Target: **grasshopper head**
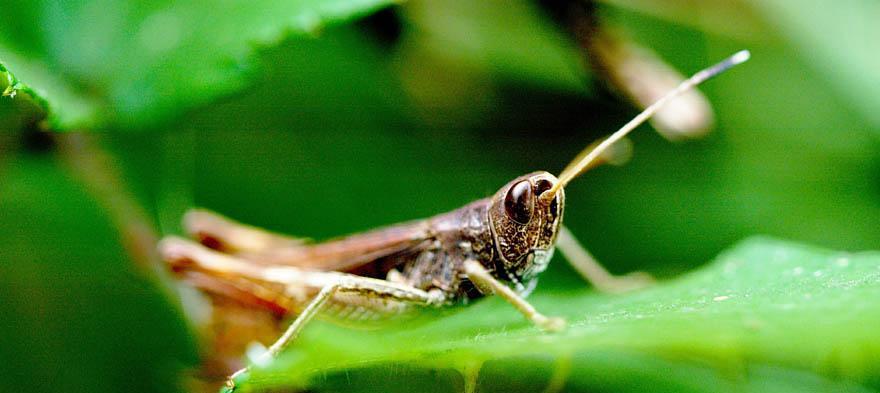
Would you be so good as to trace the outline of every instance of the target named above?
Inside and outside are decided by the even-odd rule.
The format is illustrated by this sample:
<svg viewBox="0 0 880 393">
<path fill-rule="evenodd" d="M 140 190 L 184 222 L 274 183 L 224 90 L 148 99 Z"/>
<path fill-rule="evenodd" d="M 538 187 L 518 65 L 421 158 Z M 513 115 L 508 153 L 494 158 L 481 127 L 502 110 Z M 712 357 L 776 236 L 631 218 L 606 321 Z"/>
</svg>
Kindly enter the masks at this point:
<svg viewBox="0 0 880 393">
<path fill-rule="evenodd" d="M 500 189 L 493 197 L 489 212 L 490 227 L 497 252 L 497 268 L 502 268 L 508 277 L 517 281 L 529 281 L 545 269 L 552 256 L 556 237 L 562 221 L 564 206 L 564 192 L 561 188 L 557 189 L 551 197 L 540 197 L 557 183 L 558 179 L 550 173 L 540 171 L 521 176 L 513 180 Z"/>
</svg>

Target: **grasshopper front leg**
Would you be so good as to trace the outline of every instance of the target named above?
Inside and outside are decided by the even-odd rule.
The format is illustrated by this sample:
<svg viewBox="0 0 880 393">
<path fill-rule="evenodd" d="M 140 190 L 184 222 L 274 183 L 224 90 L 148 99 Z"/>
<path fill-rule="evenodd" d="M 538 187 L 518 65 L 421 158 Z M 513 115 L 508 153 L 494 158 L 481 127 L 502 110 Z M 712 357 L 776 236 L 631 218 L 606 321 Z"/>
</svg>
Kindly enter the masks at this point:
<svg viewBox="0 0 880 393">
<path fill-rule="evenodd" d="M 543 330 L 548 331 L 555 332 L 563 330 L 565 326 L 565 320 L 559 317 L 547 317 L 536 310 L 536 308 L 529 303 L 510 288 L 497 280 L 478 262 L 474 260 L 466 260 L 464 263 L 464 269 L 467 276 L 478 288 L 485 293 L 493 293 L 501 297 L 512 305 L 528 319 Z"/>
</svg>

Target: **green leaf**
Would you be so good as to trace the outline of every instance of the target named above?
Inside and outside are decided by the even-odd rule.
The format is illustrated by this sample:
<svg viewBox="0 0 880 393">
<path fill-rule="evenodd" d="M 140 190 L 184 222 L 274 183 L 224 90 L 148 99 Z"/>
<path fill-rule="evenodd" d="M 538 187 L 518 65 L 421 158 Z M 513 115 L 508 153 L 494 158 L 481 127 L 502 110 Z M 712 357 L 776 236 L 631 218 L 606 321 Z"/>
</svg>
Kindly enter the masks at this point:
<svg viewBox="0 0 880 393">
<path fill-rule="evenodd" d="M 20 81 L 6 66 L 1 60 L 0 63 L 0 120 L 0 130 L 16 128 L 21 127 L 24 120 L 17 117 L 33 117 L 42 118 L 48 110 L 48 104 L 44 98 L 38 94 L 29 86 Z M 22 112 L 31 113 L 33 116 L 12 116 Z"/>
<path fill-rule="evenodd" d="M 55 156 L 9 149 L 7 145 L 0 145 L 4 151 L 0 174 L 0 299 L 4 314 L 0 329 L 0 373 L 4 379 L 2 390 L 28 392 L 159 392 L 172 393 L 186 391 L 178 383 L 180 370 L 197 362 L 197 343 L 187 332 L 187 325 L 177 306 L 135 268 L 121 244 L 119 232 L 104 209 L 71 175 L 72 170 Z"/>
<path fill-rule="evenodd" d="M 878 147 L 876 129 L 826 81 L 834 75 L 821 75 L 803 55 L 805 51 L 790 47 L 790 42 L 770 33 L 757 42 L 744 42 L 687 28 L 615 8 L 604 21 L 625 28 L 635 40 L 658 52 L 682 72 L 692 72 L 739 49 L 748 48 L 752 53 L 751 61 L 700 87 L 715 108 L 718 128 L 704 140 L 675 146 L 638 130 L 632 137 L 637 149 L 632 161 L 622 169 L 598 170 L 572 183 L 567 190 L 566 220 L 600 260 L 613 261 L 612 269 L 620 271 L 657 266 L 656 272 L 672 272 L 709 259 L 729 243 L 757 232 L 837 249 L 877 249 L 880 233 L 874 229 L 880 217 L 880 199 L 876 186 Z M 620 116 L 616 122 L 593 127 L 612 131 L 629 118 Z M 563 160 L 578 152 L 561 148 Z M 549 168 L 563 167 L 566 163 L 562 160 Z M 639 244 L 625 249 L 620 244 Z"/>
<path fill-rule="evenodd" d="M 751 40 L 766 39 L 770 31 L 767 26 L 763 25 L 761 20 L 752 15 L 747 4 L 740 1 L 714 0 L 706 0 L 696 3 L 685 0 L 602 0 L 601 3 L 622 9 L 634 11 L 654 18 L 671 22 L 677 25 L 691 27 L 704 31 L 738 38 Z M 736 19 L 736 23 L 729 22 Z"/>
<path fill-rule="evenodd" d="M 697 3 L 679 0 L 664 1 L 648 0 L 605 0 L 604 2 L 621 8 L 635 10 L 644 14 L 672 21 L 680 25 L 697 27 L 703 31 L 727 34 L 747 41 L 749 47 L 780 39 L 786 40 L 796 49 L 795 56 L 805 60 L 828 81 L 836 94 L 842 97 L 866 119 L 872 122 L 875 126 L 880 125 L 880 113 L 876 109 L 880 103 L 880 77 L 876 71 L 880 65 L 880 54 L 876 49 L 876 37 L 880 36 L 880 27 L 875 21 L 880 12 L 880 3 L 872 0 L 849 0 L 832 2 L 788 0 L 701 1 Z"/>
<path fill-rule="evenodd" d="M 98 117 L 98 110 L 95 102 L 85 97 L 58 80 L 38 64 L 27 63 L 0 50 L 0 97 L 0 107 L 19 105 L 28 106 L 28 111 L 33 112 L 38 121 L 44 118 L 48 121 L 47 126 L 51 129 L 76 129 L 90 126 Z M 14 74 L 7 66 L 4 60 L 10 60 L 19 66 Z M 19 79 L 18 75 L 22 75 L 28 83 Z"/>
<path fill-rule="evenodd" d="M 880 66 L 880 53 L 876 49 L 876 37 L 880 37 L 880 26 L 875 21 L 880 12 L 880 3 L 870 0 L 854 0 L 831 2 L 810 2 L 809 5 L 797 0 L 752 0 L 748 1 L 754 8 L 799 49 L 797 54 L 807 60 L 828 79 L 837 94 L 846 99 L 866 119 L 880 127 L 880 112 L 876 111 L 880 103 L 880 75 L 876 71 Z"/>
<path fill-rule="evenodd" d="M 19 81 L 5 66 L 1 61 L 0 63 L 0 75 L 3 75 L 0 79 L 0 88 L 2 88 L 2 92 L 0 92 L 0 96 L 9 97 L 15 97 L 18 93 L 20 91 L 24 90 L 24 94 L 33 95 L 31 89 Z M 45 107 L 44 103 L 40 97 L 38 97 L 38 106 Z"/>
<path fill-rule="evenodd" d="M 434 391 L 453 391 L 476 381 L 478 391 L 498 391 L 525 384 L 539 391 L 555 377 L 574 390 L 635 390 L 654 383 L 659 390 L 716 391 L 777 391 L 783 388 L 813 390 L 830 386 L 839 389 L 877 382 L 880 375 L 880 337 L 875 333 L 880 321 L 880 252 L 852 253 L 834 252 L 767 238 L 752 238 L 724 253 L 705 268 L 642 292 L 619 296 L 599 295 L 588 290 L 554 293 L 551 282 L 545 282 L 532 301 L 543 312 L 568 318 L 569 328 L 561 334 L 544 334 L 527 323 L 508 305 L 496 298 L 484 300 L 447 316 L 419 326 L 402 326 L 379 331 L 354 331 L 316 322 L 279 360 L 247 377 L 242 388 L 294 387 L 321 390 L 373 391 L 379 385 L 402 391 L 424 383 L 427 375 L 439 381 L 430 385 Z M 381 383 L 393 377 L 395 383 Z"/>
<path fill-rule="evenodd" d="M 581 50 L 570 36 L 535 4 L 525 1 L 482 1 L 449 0 L 440 2 L 412 2 L 401 8 L 401 14 L 409 27 L 402 32 L 395 59 L 396 67 L 416 106 L 431 123 L 448 127 L 474 124 L 501 110 L 505 96 L 514 85 L 516 89 L 531 87 L 544 94 L 562 94 L 584 97 L 590 94 L 589 73 L 585 68 Z"/>
<path fill-rule="evenodd" d="M 12 53 L 45 67 L 48 73 L 65 78 L 90 95 L 106 102 L 106 122 L 126 128 L 141 128 L 159 124 L 194 107 L 243 89 L 248 85 L 247 75 L 255 70 L 253 55 L 256 48 L 271 46 L 288 37 L 318 34 L 325 27 L 348 21 L 394 3 L 394 0 L 346 0 L 316 1 L 312 0 L 208 1 L 201 0 L 148 2 L 117 0 L 55 2 L 51 1 L 18 2 L 13 0 L 9 10 L 17 15 L 16 23 L 0 27 L 0 53 Z M 21 34 L 22 27 L 33 30 L 39 27 L 39 33 Z M 58 126 L 69 129 L 71 124 L 63 118 Z"/>
<path fill-rule="evenodd" d="M 533 4 L 523 1 L 486 1 L 476 2 L 460 0 L 450 0 L 442 2 L 416 2 L 406 5 L 404 14 L 416 27 L 406 38 L 410 50 L 417 49 L 430 52 L 429 58 L 442 63 L 450 62 L 468 67 L 473 72 L 498 74 L 522 83 L 527 82 L 563 91 L 582 93 L 589 87 L 584 83 L 589 73 L 584 69 L 580 49 L 572 39 L 557 26 Z M 412 48 L 416 42 L 423 48 Z"/>
</svg>

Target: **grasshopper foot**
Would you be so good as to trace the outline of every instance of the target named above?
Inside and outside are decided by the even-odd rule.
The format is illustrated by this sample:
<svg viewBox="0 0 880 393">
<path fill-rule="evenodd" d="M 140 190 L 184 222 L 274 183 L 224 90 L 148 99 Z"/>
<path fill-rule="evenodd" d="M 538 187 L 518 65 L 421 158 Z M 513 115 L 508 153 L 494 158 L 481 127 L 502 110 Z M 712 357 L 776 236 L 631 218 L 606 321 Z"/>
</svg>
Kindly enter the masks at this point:
<svg viewBox="0 0 880 393">
<path fill-rule="evenodd" d="M 221 391 L 224 393 L 230 393 L 234 392 L 236 387 L 235 383 L 232 379 L 228 379 L 225 383 L 224 387 Z"/>
<path fill-rule="evenodd" d="M 230 393 L 234 392 L 237 387 L 235 380 L 240 376 L 250 370 L 247 366 L 235 372 L 228 377 L 222 390 L 223 393 Z"/>
<path fill-rule="evenodd" d="M 554 333 L 563 331 L 566 327 L 567 324 L 564 318 L 558 317 L 547 317 L 543 315 L 536 317 L 534 321 L 538 327 L 547 332 Z"/>
</svg>

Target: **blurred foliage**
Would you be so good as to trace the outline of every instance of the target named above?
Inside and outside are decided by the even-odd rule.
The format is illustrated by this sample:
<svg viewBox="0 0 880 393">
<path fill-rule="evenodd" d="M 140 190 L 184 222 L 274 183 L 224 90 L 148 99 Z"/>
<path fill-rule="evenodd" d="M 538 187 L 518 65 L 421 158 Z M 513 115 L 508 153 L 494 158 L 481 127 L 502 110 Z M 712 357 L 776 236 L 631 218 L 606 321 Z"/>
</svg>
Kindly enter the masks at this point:
<svg viewBox="0 0 880 393">
<path fill-rule="evenodd" d="M 46 116 L 50 128 L 56 128 L 63 124 L 84 127 L 89 125 L 96 113 L 96 107 L 85 98 L 75 93 L 64 83 L 60 81 L 39 64 L 29 63 L 11 54 L 0 52 L 5 60 L 17 65 L 15 72 L 23 71 L 23 74 L 28 76 L 28 81 L 36 80 L 41 86 L 36 90 L 27 83 L 22 81 L 9 69 L 4 64 L 0 63 L 0 77 L 3 81 L 2 88 L 3 97 L 7 97 L 9 102 L 4 103 L 4 109 L 11 107 L 18 107 L 25 111 L 33 113 L 26 118 L 16 121 L 5 117 L 0 123 L 5 128 L 14 128 L 18 124 L 34 122 Z"/>
<path fill-rule="evenodd" d="M 193 339 L 183 334 L 187 327 L 179 313 L 150 281 L 139 275 L 119 243 L 119 237 L 100 208 L 67 173 L 57 160 L 46 154 L 29 154 L 3 156 L 0 189 L 0 239 L 0 302 L 5 312 L 0 328 L 0 374 L 4 375 L 3 391 L 41 392 L 178 391 L 180 386 L 177 374 L 184 366 L 196 363 Z M 30 149 L 45 148 L 45 141 L 29 140 Z"/>
<path fill-rule="evenodd" d="M 114 0 L 82 1 L 46 1 L 10 0 L 3 5 L 10 22 L 0 25 L 0 57 L 15 53 L 39 62 L 41 71 L 64 77 L 78 95 L 92 97 L 110 112 L 92 111 L 88 114 L 60 118 L 57 127 L 75 130 L 91 123 L 137 129 L 164 123 L 165 119 L 200 104 L 208 104 L 219 96 L 246 88 L 244 74 L 251 68 L 250 57 L 255 47 L 272 45 L 290 36 L 302 34 L 315 34 L 330 25 L 364 14 L 391 3 L 387 0 L 315 0 L 208 1 L 192 0 L 136 1 Z M 59 87 L 60 83 L 46 79 L 37 69 L 18 70 L 39 87 Z M 57 105 L 62 113 L 72 110 L 66 105 Z"/>
<path fill-rule="evenodd" d="M 24 391 L 171 391 L 182 388 L 179 370 L 196 365 L 196 342 L 176 302 L 160 291 L 155 278 L 135 269 L 106 206 L 59 155 L 57 141 L 68 137 L 36 133 L 35 129 L 96 130 L 101 145 L 114 154 L 125 184 L 163 233 L 177 233 L 183 210 L 197 204 L 259 226 L 321 239 L 447 211 L 491 193 L 514 176 L 537 169 L 557 171 L 586 144 L 628 120 L 636 112 L 614 98 L 584 66 L 576 41 L 541 8 L 549 2 L 414 1 L 384 9 L 389 2 L 364 0 L 224 2 L 46 1 L 6 0 L 0 30 L 0 91 L 13 84 L 9 71 L 33 88 L 0 100 L 0 166 L 0 303 L 11 312 L 0 326 L 0 372 L 9 386 Z M 687 74 L 744 47 L 753 51 L 752 61 L 701 88 L 715 107 L 718 127 L 707 139 L 673 145 L 644 129 L 633 136 L 637 153 L 628 167 L 596 169 L 568 187 L 566 223 L 615 272 L 643 269 L 667 278 L 696 267 L 738 240 L 754 234 L 767 234 L 839 250 L 880 249 L 880 179 L 877 66 L 880 54 L 872 48 L 879 13 L 875 2 L 705 1 L 606 0 L 598 3 L 598 20 L 622 30 Z M 571 359 L 572 389 L 633 390 L 650 386 L 672 390 L 750 390 L 761 391 L 878 388 L 876 323 L 876 276 L 868 273 L 877 256 L 853 257 L 851 267 L 810 281 L 783 275 L 798 265 L 811 274 L 832 258 L 829 252 L 754 240 L 726 254 L 706 270 L 645 293 L 618 298 L 589 295 L 565 263 L 554 261 L 535 294 L 538 305 L 584 323 L 562 336 L 547 338 L 527 328 L 511 308 L 493 298 L 414 330 L 360 334 L 324 325 L 314 329 L 278 368 L 312 363 L 281 381 L 302 382 L 324 372 L 315 361 L 347 361 L 349 355 L 326 352 L 357 337 L 357 353 L 371 352 L 375 366 L 339 369 L 313 381 L 326 390 L 384 389 L 388 380 L 445 391 L 462 388 L 461 361 L 473 353 L 491 359 L 480 371 L 479 389 L 498 390 L 503 382 L 524 390 L 542 390 L 566 347 L 580 349 Z M 683 303 L 726 294 L 725 289 L 752 295 L 709 304 L 695 315 L 679 312 Z M 728 282 L 722 264 L 733 254 L 748 263 Z M 451 349 L 435 363 L 401 364 L 438 348 Z M 764 266 L 778 246 L 799 258 Z M 423 341 L 425 345 L 410 354 L 391 340 Z M 848 290 L 837 285 L 860 275 L 866 281 Z M 691 295 L 700 286 L 713 293 Z M 601 324 L 593 315 L 612 315 Z M 448 330 L 448 340 L 432 340 Z"/>
</svg>

